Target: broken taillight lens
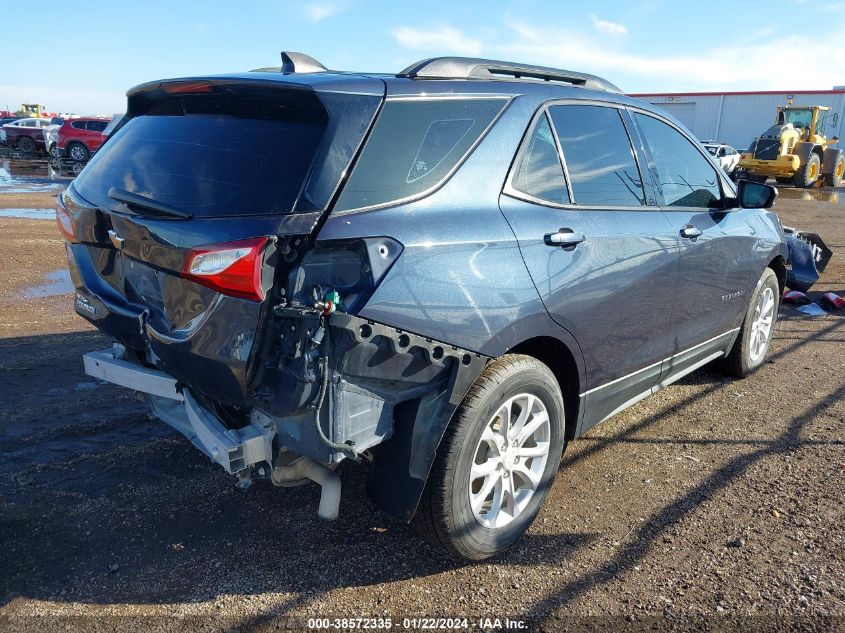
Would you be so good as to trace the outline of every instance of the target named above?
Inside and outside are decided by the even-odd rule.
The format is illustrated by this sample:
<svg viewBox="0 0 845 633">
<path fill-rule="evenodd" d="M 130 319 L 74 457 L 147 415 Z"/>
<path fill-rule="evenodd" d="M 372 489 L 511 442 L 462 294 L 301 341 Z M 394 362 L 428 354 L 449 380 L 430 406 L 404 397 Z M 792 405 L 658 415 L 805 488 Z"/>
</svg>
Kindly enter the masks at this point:
<svg viewBox="0 0 845 633">
<path fill-rule="evenodd" d="M 185 259 L 182 272 L 183 277 L 227 295 L 255 301 L 262 301 L 266 295 L 262 282 L 264 252 L 269 241 L 267 237 L 262 237 L 195 248 L 190 250 Z"/>
</svg>

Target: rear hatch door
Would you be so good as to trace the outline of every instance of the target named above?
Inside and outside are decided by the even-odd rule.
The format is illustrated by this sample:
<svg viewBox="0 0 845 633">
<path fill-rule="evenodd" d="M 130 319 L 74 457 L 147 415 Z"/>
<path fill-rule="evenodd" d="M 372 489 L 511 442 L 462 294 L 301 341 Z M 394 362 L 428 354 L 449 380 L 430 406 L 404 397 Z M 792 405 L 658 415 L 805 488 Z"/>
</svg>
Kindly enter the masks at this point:
<svg viewBox="0 0 845 633">
<path fill-rule="evenodd" d="M 263 73 L 249 73 L 237 76 L 154 82 L 129 91 L 127 116 L 58 202 L 60 226 L 69 239 L 68 253 L 78 313 L 115 338 L 145 362 L 167 372 L 194 389 L 222 402 L 240 403 L 247 399 L 264 321 L 277 292 L 274 283 L 279 265 L 298 259 L 329 206 L 382 101 L 385 83 L 378 79 L 335 75 L 302 77 Z"/>
</svg>

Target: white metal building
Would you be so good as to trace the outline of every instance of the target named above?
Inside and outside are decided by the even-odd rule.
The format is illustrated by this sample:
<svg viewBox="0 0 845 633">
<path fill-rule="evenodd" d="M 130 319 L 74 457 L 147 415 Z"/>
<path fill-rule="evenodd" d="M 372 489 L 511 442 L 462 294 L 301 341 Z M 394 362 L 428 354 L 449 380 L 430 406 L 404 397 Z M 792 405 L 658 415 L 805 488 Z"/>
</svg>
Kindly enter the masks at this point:
<svg viewBox="0 0 845 633">
<path fill-rule="evenodd" d="M 729 144 L 741 151 L 747 149 L 753 139 L 775 122 L 776 106 L 787 104 L 787 100 L 792 98 L 794 105 L 822 105 L 831 107 L 825 131 L 826 136 L 838 136 L 842 141 L 841 147 L 845 147 L 845 86 L 838 86 L 831 90 L 792 92 L 788 91 L 740 92 L 657 93 L 631 95 L 663 108 L 679 120 L 700 140 L 712 140 Z"/>
</svg>

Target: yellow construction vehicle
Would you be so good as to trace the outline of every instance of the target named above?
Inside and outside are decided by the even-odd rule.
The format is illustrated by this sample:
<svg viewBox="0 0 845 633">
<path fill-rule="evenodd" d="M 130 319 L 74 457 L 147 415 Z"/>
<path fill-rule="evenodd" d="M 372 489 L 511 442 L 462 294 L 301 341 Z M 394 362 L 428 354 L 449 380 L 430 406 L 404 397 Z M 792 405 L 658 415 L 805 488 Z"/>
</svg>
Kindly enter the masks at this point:
<svg viewBox="0 0 845 633">
<path fill-rule="evenodd" d="M 845 170 L 845 154 L 842 149 L 834 148 L 839 139 L 835 136 L 828 140 L 823 134 L 830 108 L 823 106 L 794 106 L 790 103 L 777 108 L 776 122 L 752 143 L 751 147 L 741 155 L 738 168 L 749 178 L 764 181 L 768 177 L 775 177 L 779 184 L 793 184 L 797 187 L 809 188 L 820 182 L 836 187 L 841 184 Z"/>
<path fill-rule="evenodd" d="M 21 104 L 21 108 L 15 113 L 22 118 L 39 118 L 45 115 L 45 106 L 41 104 Z"/>
</svg>

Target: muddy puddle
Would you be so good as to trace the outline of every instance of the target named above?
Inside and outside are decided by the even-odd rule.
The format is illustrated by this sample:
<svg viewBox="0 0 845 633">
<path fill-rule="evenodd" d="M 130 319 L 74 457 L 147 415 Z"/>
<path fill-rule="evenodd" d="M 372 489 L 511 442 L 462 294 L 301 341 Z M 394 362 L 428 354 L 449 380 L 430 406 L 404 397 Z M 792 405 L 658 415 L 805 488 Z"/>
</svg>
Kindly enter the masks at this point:
<svg viewBox="0 0 845 633">
<path fill-rule="evenodd" d="M 70 181 L 81 171 L 82 164 L 68 161 L 50 160 L 29 160 L 10 158 L 0 158 L 0 193 L 15 194 L 30 193 L 57 192 L 65 188 Z"/>
<path fill-rule="evenodd" d="M 55 220 L 56 216 L 55 210 L 51 208 L 0 208 L 0 218 L 32 219 L 39 220 Z"/>
<path fill-rule="evenodd" d="M 26 299 L 41 298 L 69 294 L 74 292 L 74 288 L 68 269 L 58 269 L 44 275 L 42 284 L 24 289 L 22 297 Z"/>
<path fill-rule="evenodd" d="M 789 200 L 813 201 L 826 202 L 834 204 L 845 204 L 845 188 L 833 189 L 823 188 L 825 189 L 800 189 L 784 187 L 778 187 L 779 197 Z"/>
</svg>

